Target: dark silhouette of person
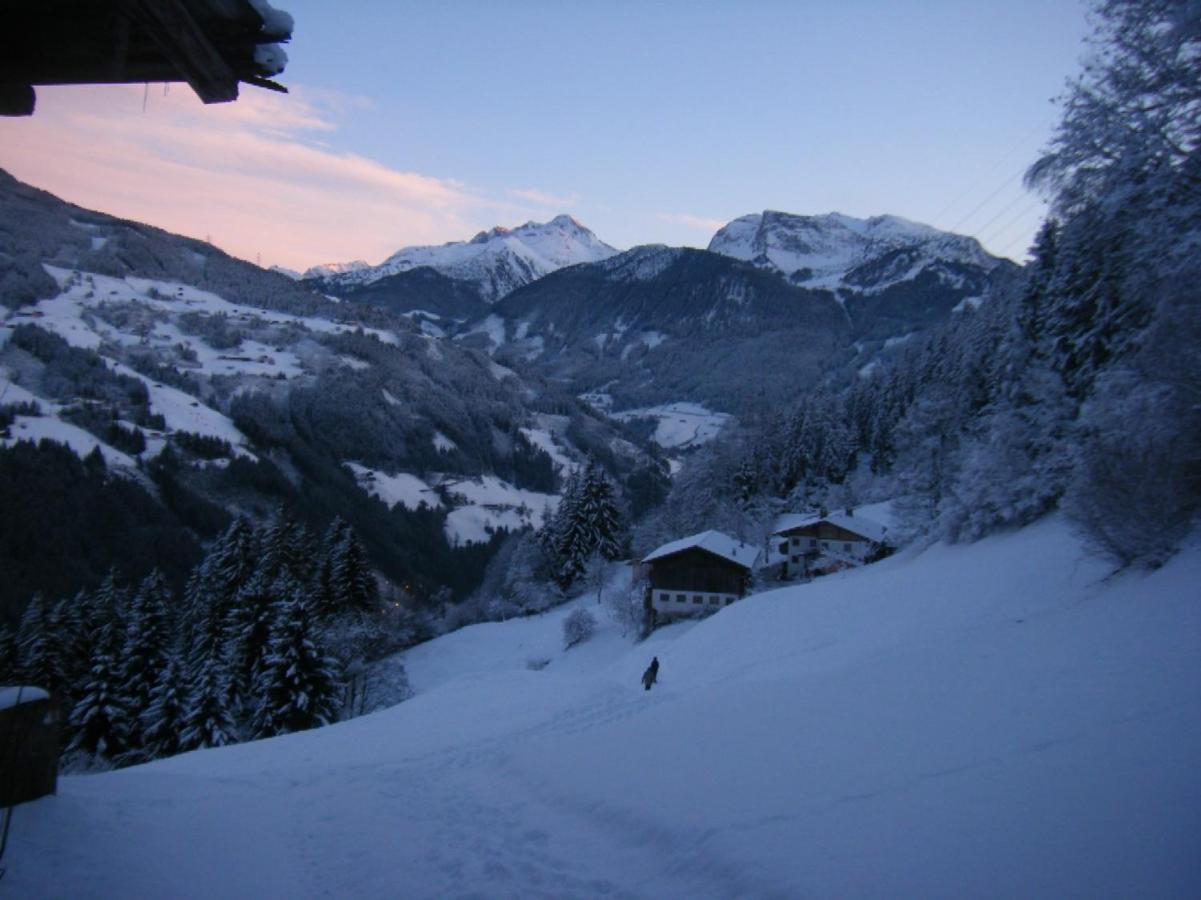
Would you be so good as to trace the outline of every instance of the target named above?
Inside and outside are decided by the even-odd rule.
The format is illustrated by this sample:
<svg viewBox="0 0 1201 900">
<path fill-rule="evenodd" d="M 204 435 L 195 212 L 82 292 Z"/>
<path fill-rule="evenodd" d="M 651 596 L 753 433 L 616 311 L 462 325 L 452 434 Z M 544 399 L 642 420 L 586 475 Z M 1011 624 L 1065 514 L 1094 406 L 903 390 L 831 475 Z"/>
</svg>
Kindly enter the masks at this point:
<svg viewBox="0 0 1201 900">
<path fill-rule="evenodd" d="M 645 690 L 649 691 L 657 679 L 657 675 L 659 668 L 659 661 L 655 656 L 643 675 L 642 680 Z"/>
</svg>

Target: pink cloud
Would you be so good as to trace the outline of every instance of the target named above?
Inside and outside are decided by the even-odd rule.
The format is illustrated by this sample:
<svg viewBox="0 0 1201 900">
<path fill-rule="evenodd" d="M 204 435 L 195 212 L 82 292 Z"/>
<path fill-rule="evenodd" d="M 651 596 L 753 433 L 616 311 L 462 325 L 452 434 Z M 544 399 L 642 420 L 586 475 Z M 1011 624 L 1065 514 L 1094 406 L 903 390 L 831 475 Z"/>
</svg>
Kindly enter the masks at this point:
<svg viewBox="0 0 1201 900">
<path fill-rule="evenodd" d="M 363 108 L 365 101 L 314 92 L 283 96 L 246 88 L 237 103 L 205 107 L 188 91 L 177 86 L 164 96 L 158 87 L 94 87 L 38 89 L 38 110 L 32 118 L 0 120 L 0 166 L 19 178 L 75 203 L 196 237 L 206 238 L 234 255 L 302 269 L 317 262 L 361 258 L 376 262 L 403 245 L 457 240 L 493 223 L 500 212 L 517 213 L 513 205 L 498 203 L 456 181 L 403 170 L 324 144 L 338 129 L 334 114 Z"/>
</svg>

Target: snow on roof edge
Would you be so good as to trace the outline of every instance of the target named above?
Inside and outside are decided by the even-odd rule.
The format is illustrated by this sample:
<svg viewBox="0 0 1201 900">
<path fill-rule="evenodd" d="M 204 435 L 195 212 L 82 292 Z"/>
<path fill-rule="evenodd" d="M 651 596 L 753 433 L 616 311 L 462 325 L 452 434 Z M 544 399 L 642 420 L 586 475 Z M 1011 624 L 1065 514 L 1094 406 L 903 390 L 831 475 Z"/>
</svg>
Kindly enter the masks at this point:
<svg viewBox="0 0 1201 900">
<path fill-rule="evenodd" d="M 877 542 L 882 542 L 887 535 L 888 527 L 872 519 L 857 515 L 841 513 L 833 513 L 828 515 L 786 514 L 777 519 L 771 535 L 778 535 L 799 528 L 826 522 L 863 536 Z"/>
<path fill-rule="evenodd" d="M 735 539 L 719 531 L 707 530 L 660 546 L 642 559 L 644 564 L 688 549 L 697 548 L 707 551 L 745 568 L 750 569 L 759 555 L 758 549 Z"/>
<path fill-rule="evenodd" d="M 48 699 L 49 695 L 47 691 L 41 688 L 32 686 L 0 686 L 0 711 L 22 704 Z"/>
</svg>

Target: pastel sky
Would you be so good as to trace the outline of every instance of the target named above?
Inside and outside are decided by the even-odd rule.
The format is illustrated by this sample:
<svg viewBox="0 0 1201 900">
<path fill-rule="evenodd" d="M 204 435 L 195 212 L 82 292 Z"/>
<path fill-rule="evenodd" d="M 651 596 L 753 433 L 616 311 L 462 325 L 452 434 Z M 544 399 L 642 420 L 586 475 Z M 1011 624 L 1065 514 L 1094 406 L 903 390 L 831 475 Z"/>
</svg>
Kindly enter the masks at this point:
<svg viewBox="0 0 1201 900">
<path fill-rule="evenodd" d="M 990 251 L 1021 259 L 1043 213 L 1041 200 L 1023 189 L 1020 175 L 1049 137 L 1058 113 L 1051 101 L 1077 69 L 1087 20 L 1079 0 L 843 0 L 839 2 L 676 2 L 672 0 L 433 2 L 274 0 L 297 20 L 283 81 L 293 91 L 285 97 L 246 86 L 238 103 L 204 107 L 184 85 L 39 88 L 37 113 L 29 119 L 0 119 L 0 168 L 73 202 L 206 239 L 242 258 L 301 269 L 317 263 L 361 258 L 376 263 L 401 246 L 464 239 L 495 224 L 514 225 L 567 211 L 617 248 L 646 243 L 701 246 L 728 219 L 767 208 L 799 213 L 894 214 L 979 237 Z"/>
</svg>

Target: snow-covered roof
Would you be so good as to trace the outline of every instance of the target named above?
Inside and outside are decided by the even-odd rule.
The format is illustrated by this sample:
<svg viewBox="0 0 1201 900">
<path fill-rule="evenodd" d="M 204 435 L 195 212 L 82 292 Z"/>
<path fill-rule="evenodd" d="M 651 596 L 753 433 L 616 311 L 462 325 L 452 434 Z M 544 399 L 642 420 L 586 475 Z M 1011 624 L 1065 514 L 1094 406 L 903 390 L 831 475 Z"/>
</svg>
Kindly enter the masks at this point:
<svg viewBox="0 0 1201 900">
<path fill-rule="evenodd" d="M 886 526 L 876 521 L 857 515 L 842 513 L 834 513 L 824 516 L 809 514 L 786 514 L 779 518 L 772 533 L 776 535 L 791 531 L 795 529 L 825 522 L 862 536 L 872 541 L 879 543 L 884 541 L 888 530 Z"/>
<path fill-rule="evenodd" d="M 48 694 L 44 689 L 31 686 L 2 686 L 0 690 L 0 711 L 18 705 L 18 702 L 25 703 L 48 699 Z"/>
<path fill-rule="evenodd" d="M 650 562 L 689 549 L 696 548 L 704 550 L 748 569 L 752 566 L 759 553 L 758 548 L 737 540 L 723 533 L 713 530 L 709 530 L 662 545 L 644 558 L 643 562 Z"/>
</svg>

